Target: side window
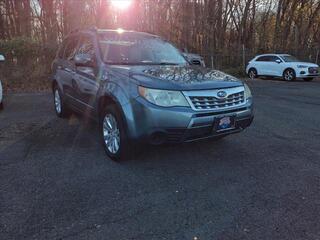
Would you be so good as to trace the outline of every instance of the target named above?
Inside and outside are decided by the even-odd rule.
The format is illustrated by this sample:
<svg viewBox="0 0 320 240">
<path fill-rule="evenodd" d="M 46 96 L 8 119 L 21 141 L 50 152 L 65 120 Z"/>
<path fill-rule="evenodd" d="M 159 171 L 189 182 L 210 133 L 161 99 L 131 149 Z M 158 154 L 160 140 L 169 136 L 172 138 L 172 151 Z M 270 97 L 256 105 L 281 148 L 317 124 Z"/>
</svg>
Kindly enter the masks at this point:
<svg viewBox="0 0 320 240">
<path fill-rule="evenodd" d="M 93 57 L 95 57 L 95 54 L 93 41 L 91 37 L 89 36 L 83 36 L 80 41 L 79 48 L 77 52 L 77 53 L 82 54 L 88 54 L 92 56 Z"/>
<path fill-rule="evenodd" d="M 78 66 L 77 69 L 80 72 L 91 77 L 95 78 L 96 74 L 94 66 L 95 66 L 96 62 L 96 57 L 93 39 L 88 35 L 84 35 L 80 38 L 79 47 L 77 51 L 77 54 L 87 54 L 91 56 L 92 62 L 87 66 Z"/>
<path fill-rule="evenodd" d="M 270 56 L 270 58 L 272 62 L 277 62 L 275 61 L 280 60 L 281 61 L 279 57 L 275 56 Z"/>
<path fill-rule="evenodd" d="M 72 60 L 75 54 L 77 49 L 78 43 L 77 39 L 74 37 L 70 38 L 67 41 L 64 53 L 64 59 L 71 60 Z"/>
<path fill-rule="evenodd" d="M 259 57 L 256 61 L 260 62 L 264 62 L 268 61 L 268 56 L 261 56 L 263 57 Z"/>
</svg>

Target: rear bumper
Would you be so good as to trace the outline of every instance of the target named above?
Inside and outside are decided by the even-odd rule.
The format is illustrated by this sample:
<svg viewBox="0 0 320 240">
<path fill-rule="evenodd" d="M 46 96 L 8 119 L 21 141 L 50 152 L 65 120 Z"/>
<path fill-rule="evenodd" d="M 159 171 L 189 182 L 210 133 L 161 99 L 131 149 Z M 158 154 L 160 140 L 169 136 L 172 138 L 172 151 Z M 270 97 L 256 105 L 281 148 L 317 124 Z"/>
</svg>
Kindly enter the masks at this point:
<svg viewBox="0 0 320 240">
<path fill-rule="evenodd" d="M 141 141 L 157 145 L 165 143 L 175 143 L 190 142 L 203 139 L 210 138 L 237 133 L 242 131 L 246 128 L 250 126 L 253 120 L 253 108 L 251 100 L 239 108 L 229 109 L 223 112 L 199 112 L 195 111 L 190 108 L 181 108 L 177 107 L 173 108 L 161 108 L 147 102 L 144 99 L 138 98 L 132 101 L 130 105 L 130 111 L 123 110 L 126 113 L 132 112 L 132 114 L 125 114 L 127 119 L 127 127 L 129 138 L 135 141 Z M 222 132 L 215 131 L 215 125 L 218 118 L 226 117 L 231 115 L 235 120 L 235 128 Z"/>
</svg>

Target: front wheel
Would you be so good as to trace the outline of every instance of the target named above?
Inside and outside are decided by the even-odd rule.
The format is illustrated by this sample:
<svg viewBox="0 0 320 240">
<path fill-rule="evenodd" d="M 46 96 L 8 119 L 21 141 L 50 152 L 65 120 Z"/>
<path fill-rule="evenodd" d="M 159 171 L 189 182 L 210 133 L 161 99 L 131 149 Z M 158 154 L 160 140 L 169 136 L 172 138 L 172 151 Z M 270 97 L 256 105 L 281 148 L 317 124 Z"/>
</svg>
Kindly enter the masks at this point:
<svg viewBox="0 0 320 240">
<path fill-rule="evenodd" d="M 103 145 L 106 153 L 111 159 L 116 161 L 126 159 L 129 155 L 129 143 L 125 127 L 124 122 L 121 115 L 114 104 L 106 107 L 104 111 L 101 115 L 100 124 L 100 130 L 102 135 Z"/>
<path fill-rule="evenodd" d="M 286 69 L 283 74 L 283 79 L 286 81 L 294 81 L 296 77 L 295 71 L 292 69 Z"/>
</svg>

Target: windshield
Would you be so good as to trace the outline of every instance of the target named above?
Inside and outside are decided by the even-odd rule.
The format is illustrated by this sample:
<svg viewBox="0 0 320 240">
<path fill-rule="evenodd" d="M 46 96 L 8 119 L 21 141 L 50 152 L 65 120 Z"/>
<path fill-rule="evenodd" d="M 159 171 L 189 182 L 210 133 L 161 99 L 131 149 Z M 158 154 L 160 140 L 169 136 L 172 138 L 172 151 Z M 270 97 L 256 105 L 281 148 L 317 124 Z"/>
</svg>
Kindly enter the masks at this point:
<svg viewBox="0 0 320 240">
<path fill-rule="evenodd" d="M 300 60 L 293 56 L 289 55 L 283 55 L 281 56 L 285 62 L 300 62 Z"/>
<path fill-rule="evenodd" d="M 101 32 L 99 42 L 103 60 L 106 64 L 129 65 L 186 65 L 187 63 L 185 59 L 175 47 L 168 42 L 156 37 L 150 35 L 135 33 L 127 33 L 107 32 L 102 34 Z"/>
</svg>

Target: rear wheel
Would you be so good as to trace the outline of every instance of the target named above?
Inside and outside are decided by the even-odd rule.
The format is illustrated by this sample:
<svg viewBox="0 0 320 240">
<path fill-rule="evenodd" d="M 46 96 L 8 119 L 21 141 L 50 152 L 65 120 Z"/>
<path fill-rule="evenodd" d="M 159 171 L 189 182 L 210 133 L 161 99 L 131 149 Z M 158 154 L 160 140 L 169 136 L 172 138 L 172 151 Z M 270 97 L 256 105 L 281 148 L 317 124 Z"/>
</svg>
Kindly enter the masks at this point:
<svg viewBox="0 0 320 240">
<path fill-rule="evenodd" d="M 294 81 L 296 77 L 295 71 L 292 69 L 286 69 L 283 74 L 283 79 L 286 81 Z"/>
<path fill-rule="evenodd" d="M 312 78 L 305 78 L 302 80 L 307 81 L 312 81 L 314 79 Z"/>
<path fill-rule="evenodd" d="M 66 118 L 70 116 L 70 112 L 65 103 L 62 95 L 60 90 L 56 85 L 53 89 L 54 99 L 54 105 L 57 116 L 61 118 Z"/>
<path fill-rule="evenodd" d="M 106 107 L 101 115 L 100 122 L 100 129 L 102 137 L 103 143 L 104 148 L 106 153 L 111 159 L 116 161 L 119 160 L 123 160 L 129 157 L 130 155 L 129 143 L 125 127 L 124 122 L 121 115 L 114 104 Z"/>
<path fill-rule="evenodd" d="M 248 73 L 249 78 L 252 80 L 255 80 L 253 79 L 257 78 L 257 70 L 253 68 L 251 68 Z"/>
</svg>

